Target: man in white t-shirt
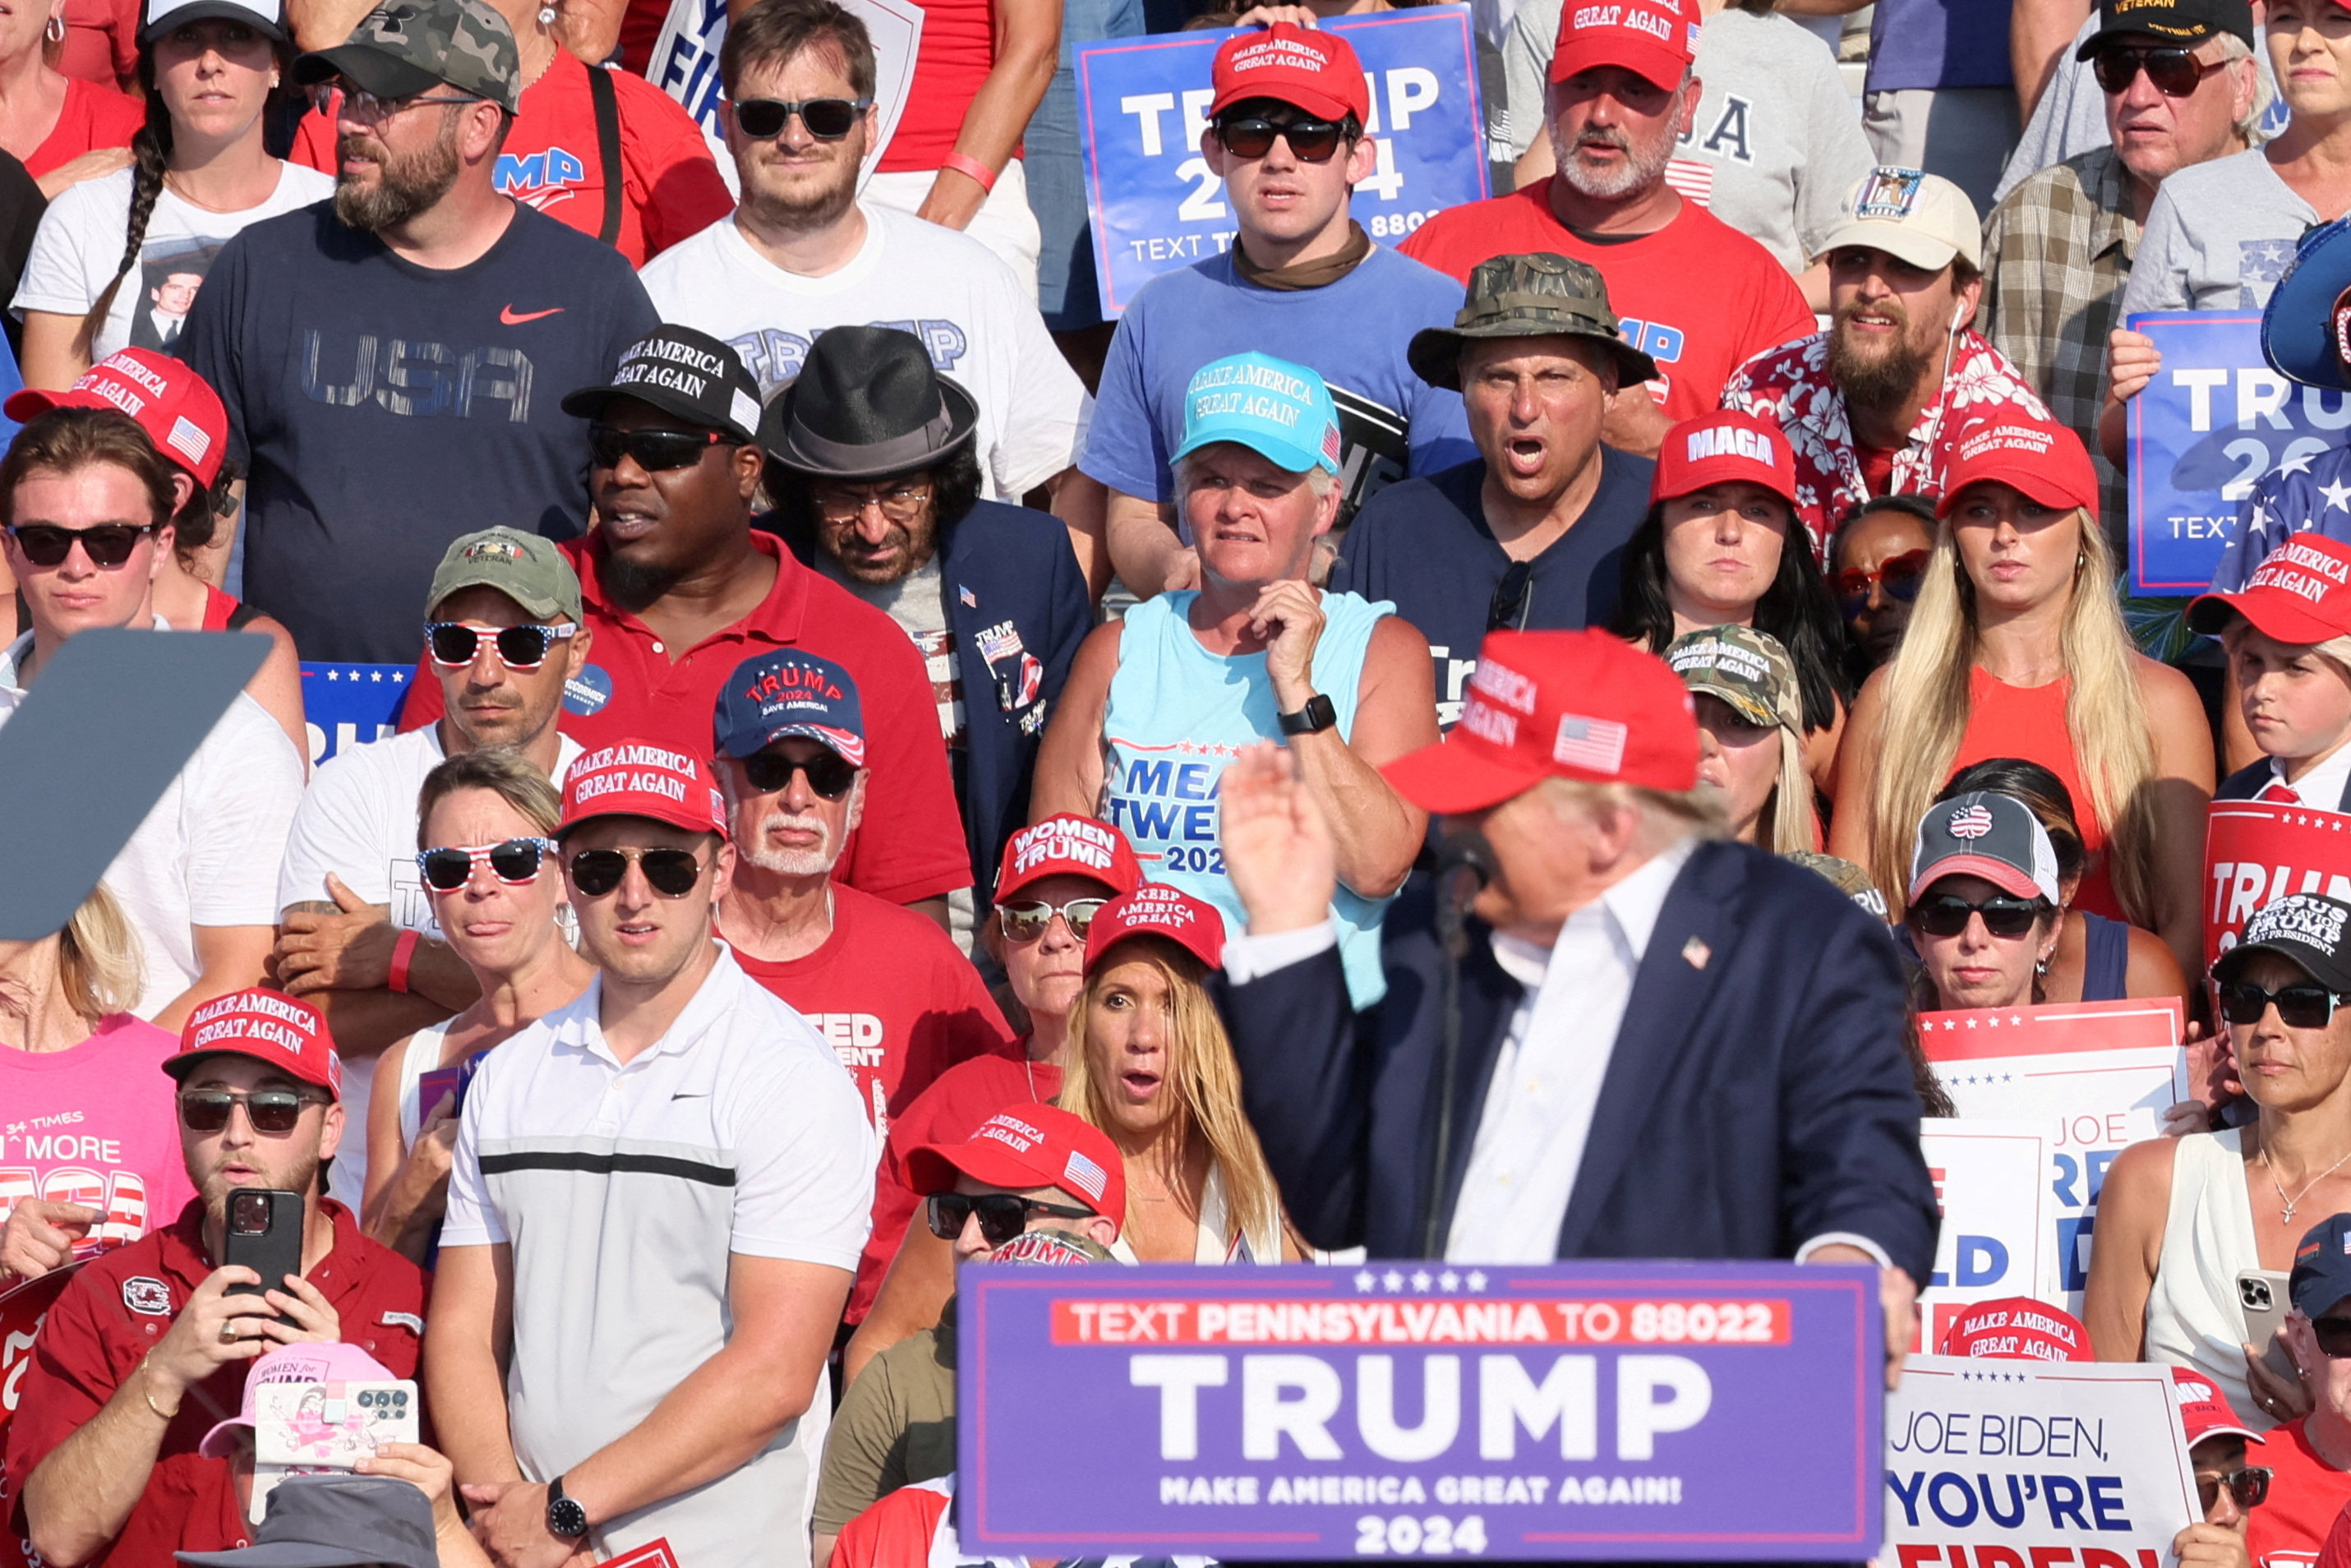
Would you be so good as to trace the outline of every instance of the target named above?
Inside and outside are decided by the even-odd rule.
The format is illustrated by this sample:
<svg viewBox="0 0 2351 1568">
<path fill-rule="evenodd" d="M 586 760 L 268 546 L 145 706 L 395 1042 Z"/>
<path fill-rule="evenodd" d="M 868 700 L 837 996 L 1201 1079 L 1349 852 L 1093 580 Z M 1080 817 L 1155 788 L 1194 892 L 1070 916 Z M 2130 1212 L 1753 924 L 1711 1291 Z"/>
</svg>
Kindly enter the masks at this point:
<svg viewBox="0 0 2351 1568">
<path fill-rule="evenodd" d="M 856 198 L 860 163 L 875 132 L 873 51 L 864 23 L 830 0 L 771 0 L 731 22 L 721 58 L 726 130 L 743 193 L 736 213 L 651 261 L 639 276 L 664 320 L 701 329 L 734 346 L 767 393 L 797 376 L 813 338 L 834 325 L 885 325 L 912 332 L 926 345 L 936 371 L 970 391 L 979 404 L 977 450 L 989 498 L 1016 503 L 1040 486 L 1049 489 L 1097 595 L 1107 581 L 1107 557 L 1097 550 L 1106 491 L 1075 468 L 1092 406 L 1082 384 L 1058 350 L 1029 292 L 989 248 L 962 234 Z M 802 106 L 777 126 L 768 118 L 781 102 Z"/>
<path fill-rule="evenodd" d="M 276 872 L 302 785 L 303 764 L 287 735 L 249 695 L 241 692 L 109 868 L 105 879 L 139 936 L 144 962 L 138 1013 L 172 1031 L 199 1003 L 260 982 L 274 933 Z M 92 628 L 167 627 L 152 607 L 152 585 L 174 543 L 171 520 L 194 482 L 159 453 L 141 425 L 116 410 L 62 406 L 26 423 L 0 465 L 0 523 L 6 526 L 5 554 L 33 626 L 0 653 L 0 717 L 12 709 L 65 641 Z"/>
<path fill-rule="evenodd" d="M 276 888 L 284 925 L 274 954 L 278 981 L 327 1013 L 346 1064 L 363 1064 L 391 1042 L 468 1006 L 480 994 L 472 971 L 447 948 L 417 875 L 417 800 L 424 777 L 445 758 L 496 745 L 516 748 L 556 779 L 581 747 L 556 727 L 567 684 L 581 668 L 590 646 L 577 574 L 550 539 L 501 527 L 463 536 L 449 547 L 431 584 L 423 636 L 446 707 L 438 723 L 340 752 L 319 768 L 295 813 Z M 366 1165 L 363 1146 L 336 1161 L 332 1195 L 356 1207 Z M 370 1075 L 363 1066 L 350 1074 L 345 1094 L 355 1118 L 364 1117 Z"/>
<path fill-rule="evenodd" d="M 830 1405 L 823 1369 L 867 1229 L 875 1148 L 849 1076 L 807 1021 L 749 978 L 712 934 L 712 910 L 732 882 L 726 810 L 706 768 L 685 752 L 632 738 L 588 752 L 567 772 L 559 842 L 583 953 L 602 971 L 581 996 L 492 1052 L 470 1087 L 453 1169 L 428 1334 L 426 1395 L 483 1543 L 499 1563 L 559 1563 L 584 1549 L 597 1561 L 666 1542 L 665 1561 L 739 1568 L 809 1568 L 809 1501 Z"/>
</svg>

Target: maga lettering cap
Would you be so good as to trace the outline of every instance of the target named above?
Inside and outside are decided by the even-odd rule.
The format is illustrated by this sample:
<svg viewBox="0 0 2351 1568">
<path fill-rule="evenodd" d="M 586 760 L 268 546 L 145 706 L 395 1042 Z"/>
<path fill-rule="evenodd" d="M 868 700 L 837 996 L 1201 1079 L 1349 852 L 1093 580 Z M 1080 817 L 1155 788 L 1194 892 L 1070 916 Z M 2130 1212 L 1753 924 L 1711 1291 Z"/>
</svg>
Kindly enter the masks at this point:
<svg viewBox="0 0 2351 1568">
<path fill-rule="evenodd" d="M 691 755 L 649 740 L 629 738 L 578 757 L 564 776 L 559 839 L 586 821 L 607 816 L 638 816 L 695 832 L 711 831 L 726 837 L 729 831 L 725 802 L 702 765 Z"/>
<path fill-rule="evenodd" d="M 1211 73 L 1215 95 L 1208 110 L 1212 118 L 1237 102 L 1264 98 L 1290 105 L 1322 119 L 1336 121 L 1352 115 L 1360 126 L 1370 119 L 1369 87 L 1363 68 L 1347 40 L 1326 29 L 1307 30 L 1283 21 L 1263 30 L 1247 29 L 1228 39 L 1217 50 Z"/>
<path fill-rule="evenodd" d="M 778 740 L 796 736 L 819 741 L 854 767 L 865 766 L 866 749 L 859 694 L 853 677 L 839 664 L 816 654 L 795 650 L 761 655 L 741 663 L 718 695 L 715 717 L 715 741 L 719 753 L 737 758 L 747 758 Z"/>
<path fill-rule="evenodd" d="M 2026 1297 L 2008 1297 L 1971 1304 L 1950 1322 L 1938 1351 L 1940 1354 L 1967 1357 L 2072 1362 L 2093 1361 L 2085 1325 L 2065 1311 Z"/>
<path fill-rule="evenodd" d="M 1114 946 L 1133 937 L 1157 936 L 1178 945 L 1211 970 L 1220 963 L 1224 940 L 1224 917 L 1215 907 L 1171 885 L 1147 883 L 1099 910 L 1088 926 L 1083 970 L 1089 977 L 1104 962 Z"/>
<path fill-rule="evenodd" d="M 1598 629 L 1573 632 L 1493 632 L 1484 638 L 1460 722 L 1447 737 L 1384 766 L 1381 773 L 1406 800 L 1430 812 L 1458 815 L 1497 805 L 1552 777 L 1679 792 L 1696 788 L 1700 746 L 1691 695 L 1666 662 Z"/>
<path fill-rule="evenodd" d="M 195 1009 L 184 1025 L 178 1051 L 160 1063 L 166 1073 L 182 1082 L 201 1059 L 216 1054 L 235 1054 L 253 1058 L 298 1081 L 326 1090 L 332 1098 L 340 1100 L 341 1068 L 326 1019 L 311 1004 L 273 990 L 254 988 L 216 998 Z"/>
<path fill-rule="evenodd" d="M 439 1559 L 431 1503 L 420 1487 L 398 1477 L 343 1474 L 287 1476 L 270 1494 L 266 1516 L 249 1547 L 222 1552 L 173 1553 L 180 1563 L 203 1568 L 436 1568 Z"/>
<path fill-rule="evenodd" d="M 2210 635 L 2224 632 L 2238 616 L 2277 642 L 2298 645 L 2314 644 L 2351 634 L 2351 546 L 2313 530 L 2294 535 L 2265 559 L 2241 591 L 2232 593 L 2207 593 L 2191 601 L 2185 613 L 2191 631 Z"/>
<path fill-rule="evenodd" d="M 230 430 L 225 406 L 214 390 L 186 363 L 169 355 L 142 349 L 126 348 L 101 359 L 64 392 L 26 389 L 9 394 L 0 411 L 21 424 L 58 407 L 110 408 L 128 415 L 143 429 L 162 456 L 186 470 L 202 488 L 208 489 L 218 476 Z"/>
<path fill-rule="evenodd" d="M 2351 924 L 2351 904 L 2317 894 L 2296 894 L 2279 898 L 2255 911 L 2246 923 L 2240 942 L 2212 964 L 2212 977 L 2222 985 L 2231 982 L 2252 953 L 2271 953 L 2295 965 L 2319 983 L 2338 993 L 2351 993 L 2351 956 L 2346 953 L 2346 924 Z"/>
<path fill-rule="evenodd" d="M 1630 70 L 1662 90 L 1677 89 L 1693 61 L 1701 26 L 1700 13 L 1695 0 L 1611 0 L 1597 5 L 1571 2 L 1562 9 L 1560 27 L 1548 75 L 1551 83 L 1562 82 L 1585 70 L 1610 65 Z"/>
<path fill-rule="evenodd" d="M 1195 373 L 1185 393 L 1183 441 L 1172 457 L 1178 459 L 1212 444 L 1236 443 L 1255 451 L 1286 472 L 1301 475 L 1318 465 L 1336 476 L 1340 470 L 1341 441 L 1335 408 L 1323 379 L 1311 369 L 1253 351 L 1218 359 Z"/>
<path fill-rule="evenodd" d="M 733 348 L 712 336 L 688 327 L 664 324 L 625 349 L 609 383 L 573 391 L 561 401 L 563 413 L 593 420 L 615 399 L 630 398 L 743 444 L 752 444 L 761 414 L 758 383 Z"/>
<path fill-rule="evenodd" d="M 1117 1225 L 1123 1226 L 1126 1196 L 1122 1156 L 1107 1134 L 1071 1113 L 1048 1104 L 1023 1104 L 995 1114 L 964 1142 L 927 1145 L 908 1155 L 905 1170 L 912 1188 L 921 1197 L 953 1190 L 959 1174 L 991 1186 L 1017 1190 L 1046 1186 L 1056 1187 Z"/>
<path fill-rule="evenodd" d="M 1795 669 L 1782 644 L 1770 634 L 1750 627 L 1727 625 L 1693 631 L 1674 640 L 1665 652 L 1665 660 L 1694 695 L 1709 695 L 1725 703 L 1750 725 L 1761 727 L 1780 727 L 1801 740 L 1803 733 L 1801 695 Z"/>
<path fill-rule="evenodd" d="M 458 591 L 475 587 L 488 588 L 509 598 L 528 614 L 543 619 L 554 615 L 576 625 L 584 620 L 580 585 L 576 570 L 552 540 L 503 525 L 461 536 L 449 546 L 434 574 L 427 601 L 428 616 Z"/>
<path fill-rule="evenodd" d="M 1962 189 L 1948 179 L 1915 169 L 1883 165 L 1875 167 L 1848 191 L 1837 225 L 1818 247 L 1817 256 L 1851 246 L 1877 249 L 1921 269 L 1938 272 L 1959 256 L 1979 268 L 1981 262 L 1980 224 L 1971 202 Z"/>
<path fill-rule="evenodd" d="M 1012 833 L 1005 842 L 993 902 L 1001 904 L 1039 881 L 1056 875 L 1075 875 L 1101 883 L 1115 896 L 1132 893 L 1144 882 L 1139 862 L 1124 835 L 1118 829 L 1092 817 L 1061 811 Z"/>
<path fill-rule="evenodd" d="M 1468 277 L 1464 302 L 1450 328 L 1426 328 L 1416 333 L 1407 347 L 1408 364 L 1424 382 L 1445 390 L 1460 391 L 1460 350 L 1470 340 L 1570 336 L 1588 338 L 1605 344 L 1617 365 L 1620 385 L 1654 380 L 1659 372 L 1652 358 L 1623 341 L 1602 274 L 1587 262 L 1550 253 L 1496 256 L 1479 264 Z"/>
<path fill-rule="evenodd" d="M 303 55 L 295 62 L 294 79 L 302 86 L 319 85 L 344 76 L 360 89 L 383 99 L 406 98 L 446 87 L 493 102 L 511 115 L 518 110 L 520 78 L 517 47 L 508 22 L 484 0 L 385 0 L 359 22 L 341 45 Z"/>
<path fill-rule="evenodd" d="M 1654 476 L 1651 500 L 1655 503 L 1687 496 L 1716 484 L 1744 482 L 1761 486 L 1793 506 L 1797 496 L 1792 448 L 1779 423 L 1740 411 L 1720 411 L 1688 419 L 1672 427 L 1663 439 Z"/>
<path fill-rule="evenodd" d="M 2199 1371 L 2175 1364 L 2171 1369 L 2175 1385 L 2174 1393 L 2189 1448 L 2212 1437 L 2237 1436 L 2256 1443 L 2266 1443 L 2266 1438 L 2245 1426 L 2230 1404 L 2224 1392 Z"/>
<path fill-rule="evenodd" d="M 2017 898 L 2061 903 L 2055 852 L 2046 831 L 2029 806 L 2010 795 L 1974 790 L 1928 806 L 1915 834 L 1907 901 L 1915 904 L 1936 880 L 1959 874 L 1977 876 Z"/>
<path fill-rule="evenodd" d="M 1949 518 L 1967 487 L 1986 481 L 2007 485 L 2036 503 L 2054 509 L 2085 509 L 2095 517 L 2099 485 L 2087 451 L 2073 430 L 2053 423 L 2022 419 L 1983 420 L 1963 428 L 1954 444 L 1937 516 Z"/>
</svg>

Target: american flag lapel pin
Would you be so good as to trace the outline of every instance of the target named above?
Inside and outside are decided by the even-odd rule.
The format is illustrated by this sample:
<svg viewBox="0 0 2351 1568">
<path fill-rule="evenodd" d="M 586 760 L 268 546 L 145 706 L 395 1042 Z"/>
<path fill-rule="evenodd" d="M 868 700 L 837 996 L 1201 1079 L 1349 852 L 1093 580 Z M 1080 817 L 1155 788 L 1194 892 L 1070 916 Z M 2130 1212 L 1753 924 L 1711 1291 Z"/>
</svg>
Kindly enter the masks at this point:
<svg viewBox="0 0 2351 1568">
<path fill-rule="evenodd" d="M 1694 934 L 1686 942 L 1681 950 L 1681 956 L 1695 969 L 1703 970 L 1710 961 L 1711 952 L 1709 946 Z"/>
</svg>

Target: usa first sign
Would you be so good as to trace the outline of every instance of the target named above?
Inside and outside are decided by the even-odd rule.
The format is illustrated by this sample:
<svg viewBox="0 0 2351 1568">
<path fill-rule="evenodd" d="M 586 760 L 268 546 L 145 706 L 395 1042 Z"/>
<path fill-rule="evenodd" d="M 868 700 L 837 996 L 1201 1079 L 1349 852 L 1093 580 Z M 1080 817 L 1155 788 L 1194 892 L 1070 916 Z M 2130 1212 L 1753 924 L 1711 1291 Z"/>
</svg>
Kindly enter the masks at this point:
<svg viewBox="0 0 2351 1568">
<path fill-rule="evenodd" d="M 2158 373 L 2127 406 L 2131 579 L 2136 592 L 2160 595 L 2201 593 L 2210 584 L 2240 508 L 2258 478 L 2284 462 L 2341 444 L 2351 423 L 2351 393 L 2296 385 L 2267 366 L 2261 346 L 2259 312 L 2146 312 L 2131 317 L 2126 326 L 2153 339 L 2163 358 Z"/>
<path fill-rule="evenodd" d="M 1884 1322 L 1872 1269 L 1776 1264 L 1585 1263 L 1499 1268 L 1378 1262 L 1353 1270 L 1305 1267 L 969 1269 L 960 1276 L 958 1531 L 966 1552 L 994 1557 L 1207 1554 L 1225 1560 L 1479 1554 L 1504 1559 L 1861 1559 L 1880 1544 Z M 1799 1442 L 1758 1441 L 1767 1433 L 1803 1433 Z"/>
<path fill-rule="evenodd" d="M 1225 252 L 1237 228 L 1220 181 L 1202 155 L 1214 57 L 1229 28 L 1081 47 L 1077 67 L 1089 208 L 1104 310 L 1116 316 L 1152 277 Z M 1446 207 L 1485 198 L 1489 191 L 1470 9 L 1462 4 L 1326 20 L 1322 26 L 1349 42 L 1364 69 L 1372 110 L 1364 130 L 1376 144 L 1377 167 L 1353 192 L 1353 214 L 1374 240 L 1393 245 Z"/>
</svg>

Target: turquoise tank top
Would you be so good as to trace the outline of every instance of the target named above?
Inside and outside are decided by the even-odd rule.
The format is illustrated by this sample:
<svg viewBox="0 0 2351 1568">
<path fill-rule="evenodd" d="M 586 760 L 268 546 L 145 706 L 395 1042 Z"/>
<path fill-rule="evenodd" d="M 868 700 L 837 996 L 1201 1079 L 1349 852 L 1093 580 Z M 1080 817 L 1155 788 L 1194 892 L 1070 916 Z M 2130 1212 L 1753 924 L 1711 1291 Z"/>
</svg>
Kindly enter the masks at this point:
<svg viewBox="0 0 2351 1568">
<path fill-rule="evenodd" d="M 1244 912 L 1223 866 L 1217 827 L 1221 772 L 1245 745 L 1281 737 L 1265 653 L 1227 657 L 1207 653 L 1187 624 L 1196 590 L 1163 593 L 1127 612 L 1105 713 L 1104 818 L 1127 834 L 1148 880 L 1172 884 L 1217 907 L 1231 936 L 1245 930 Z M 1360 677 L 1374 626 L 1395 610 L 1393 602 L 1325 591 L 1321 598 L 1326 622 L 1311 663 L 1313 686 L 1334 704 L 1340 736 L 1351 738 L 1360 695 Z M 1365 899 L 1341 885 L 1332 906 L 1353 1003 L 1358 1009 L 1377 1002 L 1384 993 L 1378 930 L 1387 899 Z"/>
</svg>

